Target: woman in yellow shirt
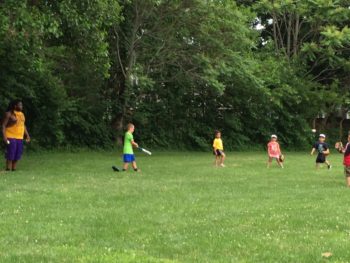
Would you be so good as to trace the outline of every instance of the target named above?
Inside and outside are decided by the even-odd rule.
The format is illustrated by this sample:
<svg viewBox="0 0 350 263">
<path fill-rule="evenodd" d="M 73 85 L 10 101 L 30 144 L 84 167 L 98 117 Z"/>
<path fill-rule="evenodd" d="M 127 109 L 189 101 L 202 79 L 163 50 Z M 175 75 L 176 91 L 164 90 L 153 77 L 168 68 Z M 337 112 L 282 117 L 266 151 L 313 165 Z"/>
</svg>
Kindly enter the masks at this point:
<svg viewBox="0 0 350 263">
<path fill-rule="evenodd" d="M 213 142 L 213 147 L 215 158 L 215 164 L 216 166 L 220 165 L 221 167 L 225 167 L 224 162 L 226 156 L 224 152 L 223 143 L 221 137 L 221 133 L 220 131 L 216 131 L 215 134 L 215 138 Z"/>
<path fill-rule="evenodd" d="M 25 117 L 22 111 L 24 106 L 20 100 L 15 100 L 10 103 L 7 110 L 3 121 L 2 126 L 3 139 L 6 145 L 6 170 L 9 171 L 11 170 L 15 172 L 17 163 L 21 158 L 23 151 L 23 140 L 25 136 L 27 142 L 30 142 L 30 137 L 25 125 Z"/>
</svg>

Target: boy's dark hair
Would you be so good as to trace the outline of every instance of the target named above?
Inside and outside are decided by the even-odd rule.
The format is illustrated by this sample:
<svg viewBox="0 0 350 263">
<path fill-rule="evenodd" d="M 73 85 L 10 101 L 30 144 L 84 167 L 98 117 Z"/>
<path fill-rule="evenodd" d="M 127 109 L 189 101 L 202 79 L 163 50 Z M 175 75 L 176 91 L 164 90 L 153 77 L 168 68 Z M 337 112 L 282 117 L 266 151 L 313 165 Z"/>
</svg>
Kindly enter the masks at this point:
<svg viewBox="0 0 350 263">
<path fill-rule="evenodd" d="M 217 130 L 215 132 L 215 136 L 218 136 L 216 135 L 222 132 L 218 130 Z"/>
<path fill-rule="evenodd" d="M 18 99 L 11 101 L 8 106 L 6 111 L 9 112 L 13 112 L 15 109 L 16 105 L 20 103 L 21 102 L 23 102 L 19 99 Z"/>
</svg>

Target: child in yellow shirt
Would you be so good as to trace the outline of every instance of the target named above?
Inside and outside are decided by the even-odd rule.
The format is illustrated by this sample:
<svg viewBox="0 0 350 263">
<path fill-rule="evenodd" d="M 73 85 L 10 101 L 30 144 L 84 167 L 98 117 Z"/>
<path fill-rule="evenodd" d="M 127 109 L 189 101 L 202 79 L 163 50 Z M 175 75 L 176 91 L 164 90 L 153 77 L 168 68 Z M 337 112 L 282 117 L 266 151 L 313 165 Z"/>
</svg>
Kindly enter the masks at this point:
<svg viewBox="0 0 350 263">
<path fill-rule="evenodd" d="M 213 142 L 213 152 L 215 156 L 215 165 L 218 166 L 225 167 L 224 163 L 226 156 L 224 152 L 223 143 L 221 137 L 221 133 L 220 131 L 216 131 L 215 134 L 215 138 Z"/>
</svg>

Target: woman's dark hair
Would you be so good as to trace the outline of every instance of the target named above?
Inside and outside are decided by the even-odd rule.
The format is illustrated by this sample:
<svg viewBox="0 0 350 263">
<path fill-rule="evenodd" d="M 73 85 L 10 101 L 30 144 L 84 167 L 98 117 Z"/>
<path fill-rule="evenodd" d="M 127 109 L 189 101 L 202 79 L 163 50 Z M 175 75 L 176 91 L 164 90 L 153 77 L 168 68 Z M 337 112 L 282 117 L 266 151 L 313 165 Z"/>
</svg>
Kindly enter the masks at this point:
<svg viewBox="0 0 350 263">
<path fill-rule="evenodd" d="M 22 102 L 21 100 L 17 99 L 15 100 L 14 100 L 10 102 L 6 111 L 9 112 L 11 111 L 12 113 L 15 109 L 16 105 L 17 105 L 21 102 Z"/>
</svg>

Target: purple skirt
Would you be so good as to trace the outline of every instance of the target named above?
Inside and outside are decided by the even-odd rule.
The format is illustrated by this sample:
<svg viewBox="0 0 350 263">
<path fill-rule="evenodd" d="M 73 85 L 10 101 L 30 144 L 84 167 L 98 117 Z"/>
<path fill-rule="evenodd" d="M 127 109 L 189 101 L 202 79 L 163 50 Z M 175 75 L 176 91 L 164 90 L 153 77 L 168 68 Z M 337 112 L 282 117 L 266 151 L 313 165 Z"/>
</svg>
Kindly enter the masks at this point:
<svg viewBox="0 0 350 263">
<path fill-rule="evenodd" d="M 7 144 L 5 156 L 6 160 L 12 161 L 16 161 L 20 160 L 23 152 L 23 139 L 16 139 L 8 138 L 8 140 L 10 143 L 11 144 Z"/>
</svg>

